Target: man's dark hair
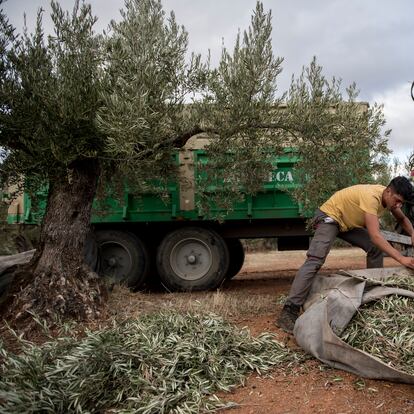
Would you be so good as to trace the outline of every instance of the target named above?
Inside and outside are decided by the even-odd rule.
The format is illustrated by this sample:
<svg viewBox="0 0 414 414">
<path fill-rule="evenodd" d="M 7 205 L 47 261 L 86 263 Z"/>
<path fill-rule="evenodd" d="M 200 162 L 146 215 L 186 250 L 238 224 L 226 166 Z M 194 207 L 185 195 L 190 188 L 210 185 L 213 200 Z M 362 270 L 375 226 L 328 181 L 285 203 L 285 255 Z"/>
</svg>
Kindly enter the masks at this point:
<svg viewBox="0 0 414 414">
<path fill-rule="evenodd" d="M 403 197 L 404 201 L 411 203 L 413 203 L 414 201 L 414 189 L 412 185 L 408 179 L 406 177 L 398 176 L 391 180 L 391 181 L 388 186 L 390 188 L 396 193 Z"/>
</svg>

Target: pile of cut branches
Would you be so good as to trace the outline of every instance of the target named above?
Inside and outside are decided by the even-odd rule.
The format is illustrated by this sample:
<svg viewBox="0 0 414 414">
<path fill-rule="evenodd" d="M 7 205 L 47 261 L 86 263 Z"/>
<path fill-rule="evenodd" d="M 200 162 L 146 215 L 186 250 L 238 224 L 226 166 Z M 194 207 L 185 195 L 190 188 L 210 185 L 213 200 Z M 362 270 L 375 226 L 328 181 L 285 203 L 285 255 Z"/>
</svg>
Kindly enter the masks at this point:
<svg viewBox="0 0 414 414">
<path fill-rule="evenodd" d="M 414 375 L 414 299 L 397 295 L 391 295 L 360 307 L 358 311 L 342 335 L 342 339 L 351 346 L 364 351 L 379 359 L 390 366 L 401 371 Z M 395 276 L 377 284 L 402 288 L 414 291 L 414 277 L 400 277 Z"/>
<path fill-rule="evenodd" d="M 219 390 L 226 391 L 241 383 L 249 370 L 264 373 L 281 364 L 292 364 L 301 360 L 302 356 L 291 351 L 276 341 L 272 335 L 265 334 L 257 338 L 251 337 L 248 331 L 236 328 L 215 315 L 180 314 L 171 312 L 163 312 L 128 321 L 94 332 L 88 331 L 83 339 L 67 336 L 52 340 L 40 346 L 27 342 L 22 342 L 22 352 L 18 355 L 10 353 L 0 346 L 0 357 L 3 361 L 0 371 L 0 413 L 43 412 L 67 413 L 102 412 L 165 413 L 195 413 L 213 411 L 223 405 L 213 393 Z"/>
</svg>

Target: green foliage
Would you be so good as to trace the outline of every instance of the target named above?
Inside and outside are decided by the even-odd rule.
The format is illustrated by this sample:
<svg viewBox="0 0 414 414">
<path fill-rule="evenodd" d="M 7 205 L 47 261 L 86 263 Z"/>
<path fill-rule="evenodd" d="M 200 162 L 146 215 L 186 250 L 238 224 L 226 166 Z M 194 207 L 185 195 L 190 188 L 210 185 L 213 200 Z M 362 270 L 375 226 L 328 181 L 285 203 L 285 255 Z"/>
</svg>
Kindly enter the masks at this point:
<svg viewBox="0 0 414 414">
<path fill-rule="evenodd" d="M 401 161 L 396 157 L 393 158 L 389 163 L 388 161 L 387 167 L 380 173 L 376 175 L 376 183 L 384 185 L 388 185 L 391 180 L 395 177 L 401 175 L 402 165 Z"/>
<path fill-rule="evenodd" d="M 211 108 L 211 113 L 224 116 L 229 120 L 238 120 L 238 122 L 220 126 L 224 129 L 226 125 L 229 132 L 244 122 L 245 126 L 250 126 L 255 117 L 259 121 L 267 118 L 264 109 L 268 109 L 268 105 L 276 101 L 276 80 L 281 71 L 281 64 L 283 59 L 274 57 L 271 44 L 271 34 L 272 30 L 271 19 L 271 12 L 265 14 L 262 4 L 258 2 L 251 19 L 250 27 L 243 34 L 242 40 L 239 32 L 232 55 L 224 46 L 222 53 L 221 60 L 217 69 L 213 70 L 209 79 L 209 90 L 205 97 L 213 103 L 219 103 Z"/>
<path fill-rule="evenodd" d="M 406 169 L 409 174 L 412 173 L 414 174 L 414 148 L 413 148 L 410 154 L 407 158 L 407 160 L 405 164 L 405 167 Z"/>
<path fill-rule="evenodd" d="M 345 187 L 360 183 L 369 183 L 374 180 L 374 176 L 383 173 L 386 168 L 386 157 L 389 153 L 387 142 L 389 131 L 382 135 L 382 128 L 385 123 L 382 107 L 375 104 L 371 107 L 362 105 L 356 101 L 358 94 L 355 84 L 349 85 L 346 97 L 341 93 L 341 80 L 334 78 L 328 82 L 322 72 L 322 67 L 318 65 L 315 58 L 308 67 L 304 69 L 302 75 L 297 79 L 292 81 L 287 102 L 287 121 L 292 132 L 291 145 L 298 148 L 301 161 L 298 166 L 299 180 L 303 183 L 303 187 L 295 192 L 296 199 L 303 203 L 306 210 L 313 210 L 320 205 L 334 192 Z"/>
<path fill-rule="evenodd" d="M 356 102 L 357 94 L 355 85 L 350 85 L 344 98 L 339 80 L 327 81 L 314 60 L 298 80 L 293 80 L 288 95 L 277 93 L 277 81 L 284 59 L 274 56 L 271 43 L 271 14 L 258 2 L 247 30 L 239 33 L 233 51 L 224 47 L 218 68 L 211 68 L 209 62 L 203 63 L 200 56 L 187 55 L 188 33 L 176 21 L 174 14 L 166 16 L 160 0 L 126 0 L 120 21 L 112 23 L 108 34 L 96 35 L 92 29 L 96 20 L 88 4 L 76 1 L 72 14 L 65 12 L 52 0 L 52 18 L 56 32 L 45 41 L 42 26 L 42 13 L 39 12 L 34 33 L 17 36 L 2 12 L 0 23 L 0 50 L 1 58 L 0 111 L 1 183 L 21 185 L 23 176 L 30 177 L 30 185 L 34 188 L 47 179 L 52 185 L 55 180 L 70 182 L 74 174 L 80 174 L 78 163 L 86 159 L 98 163 L 103 173 L 102 183 L 129 178 L 130 188 L 149 190 L 151 178 L 157 178 L 159 191 L 176 173 L 172 153 L 183 146 L 192 135 L 204 131 L 212 140 L 207 149 L 210 160 L 205 182 L 201 183 L 200 208 L 207 208 L 212 196 L 207 190 L 212 184 L 219 188 L 214 201 L 229 208 L 235 200 L 258 191 L 272 168 L 272 161 L 285 145 L 297 147 L 301 160 L 298 176 L 305 186 L 293 195 L 308 209 L 313 209 L 337 189 L 360 182 L 369 182 L 382 171 L 387 153 L 387 133 L 381 136 L 381 129 L 385 122 L 381 107 L 376 105 L 365 110 Z"/>
<path fill-rule="evenodd" d="M 392 367 L 412 375 L 414 374 L 414 299 L 392 295 L 363 306 L 352 320 L 342 335 L 342 339 L 350 345 L 366 352 L 372 355 Z M 412 282 L 410 287 L 413 288 Z"/>
<path fill-rule="evenodd" d="M 372 355 L 392 367 L 410 374 L 414 375 L 414 299 L 410 297 L 399 296 L 394 294 L 366 304 L 360 307 L 341 336 L 345 342 Z M 388 277 L 372 279 L 373 278 L 362 277 L 370 287 L 375 286 L 392 287 L 414 292 L 414 278 L 409 275 L 403 275 L 396 273 Z"/>
<path fill-rule="evenodd" d="M 96 111 L 99 105 L 100 80 L 99 76 L 101 61 L 99 39 L 93 32 L 93 26 L 96 20 L 92 14 L 90 6 L 76 1 L 72 14 L 64 12 L 57 2 L 51 1 L 52 11 L 51 17 L 55 28 L 54 35 L 45 40 L 42 25 L 42 12 L 39 11 L 34 33 L 28 34 L 26 28 L 23 35 L 11 42 L 9 48 L 3 51 L 2 58 L 6 63 L 8 68 L 2 84 L 0 120 L 1 129 L 0 143 L 9 153 L 2 167 L 1 175 L 3 182 L 18 183 L 22 176 L 29 176 L 35 187 L 42 181 L 47 179 L 52 181 L 57 177 L 65 177 L 70 181 L 70 171 L 77 160 L 92 157 L 102 150 L 102 136 L 95 123 Z"/>
<path fill-rule="evenodd" d="M 200 106 L 203 122 L 212 139 L 207 149 L 209 160 L 204 181 L 199 183 L 201 191 L 199 208 L 205 207 L 212 198 L 220 206 L 229 208 L 236 199 L 241 199 L 245 193 L 252 194 L 259 190 L 272 169 L 272 162 L 276 154 L 280 153 L 285 134 L 278 112 L 271 109 L 282 103 L 283 96 L 277 97 L 277 78 L 281 71 L 283 59 L 273 55 L 271 40 L 272 27 L 271 22 L 271 12 L 265 13 L 262 4 L 258 2 L 249 27 L 241 36 L 239 32 L 232 54 L 223 46 L 219 67 L 210 71 L 205 88 L 202 93 L 203 99 Z M 206 190 L 212 185 L 219 189 L 214 195 Z"/>
<path fill-rule="evenodd" d="M 103 103 L 97 119 L 99 126 L 106 136 L 105 149 L 107 155 L 115 165 L 120 166 L 123 175 L 128 174 L 131 183 L 143 187 L 148 179 L 166 177 L 173 172 L 172 152 L 180 136 L 188 134 L 194 127 L 195 123 L 192 111 L 185 107 L 185 97 L 194 92 L 197 87 L 197 77 L 201 76 L 202 68 L 199 57 L 193 55 L 189 63 L 186 62 L 188 35 L 184 28 L 177 23 L 173 13 L 167 18 L 159 0 L 125 0 L 125 8 L 121 11 L 122 21 L 111 23 L 111 36 L 107 37 L 106 50 L 106 81 L 102 96 Z"/>
<path fill-rule="evenodd" d="M 242 40 L 239 32 L 232 54 L 224 47 L 218 68 L 211 71 L 204 96 L 204 102 L 203 111 L 205 115 L 205 120 L 220 138 L 213 141 L 210 149 L 217 156 L 223 155 L 230 150 L 235 160 L 243 162 L 270 161 L 262 152 L 278 147 L 280 135 L 280 130 L 276 128 L 265 128 L 271 123 L 275 123 L 275 113 L 270 111 L 271 107 L 281 103 L 284 96 L 276 97 L 277 85 L 277 77 L 280 73 L 283 59 L 274 56 L 271 45 L 271 12 L 265 13 L 261 3 L 257 3 L 256 9 L 252 15 L 250 27 L 243 33 Z M 248 182 L 248 177 L 243 173 L 244 180 Z"/>
<path fill-rule="evenodd" d="M 1 368 L 0 385 L 0 413 L 44 412 L 65 413 L 71 412 L 92 413 L 112 411 L 143 413 L 188 413 L 211 412 L 224 405 L 212 394 L 218 390 L 228 391 L 242 382 L 248 372 L 255 371 L 260 374 L 268 372 L 273 368 L 285 364 L 299 362 L 302 357 L 275 341 L 273 335 L 265 334 L 255 339 L 245 330 L 239 330 L 213 314 L 203 316 L 192 314 L 160 313 L 125 322 L 106 329 L 87 333 L 84 338 L 65 337 L 37 346 L 31 343 L 23 343 L 22 354 L 14 355 L 0 348 L 4 363 Z"/>
</svg>

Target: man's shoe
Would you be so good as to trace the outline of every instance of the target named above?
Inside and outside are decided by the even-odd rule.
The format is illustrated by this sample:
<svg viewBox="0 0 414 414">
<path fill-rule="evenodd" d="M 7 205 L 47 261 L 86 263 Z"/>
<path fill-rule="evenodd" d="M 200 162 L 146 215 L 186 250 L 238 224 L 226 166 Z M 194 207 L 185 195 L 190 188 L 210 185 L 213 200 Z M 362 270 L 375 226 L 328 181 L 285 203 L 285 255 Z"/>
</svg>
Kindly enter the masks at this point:
<svg viewBox="0 0 414 414">
<path fill-rule="evenodd" d="M 275 324 L 284 331 L 288 333 L 293 333 L 294 326 L 296 321 L 299 316 L 301 306 L 288 303 L 284 305 L 284 306 Z"/>
</svg>

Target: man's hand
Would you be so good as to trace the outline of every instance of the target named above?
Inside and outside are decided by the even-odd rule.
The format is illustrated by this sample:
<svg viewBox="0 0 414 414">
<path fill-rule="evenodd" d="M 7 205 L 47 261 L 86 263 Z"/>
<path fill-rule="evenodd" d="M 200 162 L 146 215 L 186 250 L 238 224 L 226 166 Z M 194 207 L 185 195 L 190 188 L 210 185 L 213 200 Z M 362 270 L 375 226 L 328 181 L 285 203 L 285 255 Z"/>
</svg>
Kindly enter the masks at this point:
<svg viewBox="0 0 414 414">
<path fill-rule="evenodd" d="M 408 257 L 404 257 L 403 255 L 403 257 L 399 262 L 404 266 L 411 269 L 414 269 L 414 258 Z"/>
</svg>

